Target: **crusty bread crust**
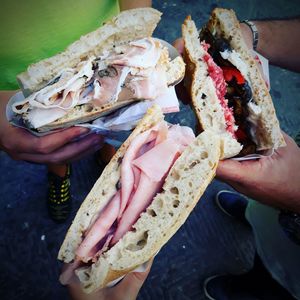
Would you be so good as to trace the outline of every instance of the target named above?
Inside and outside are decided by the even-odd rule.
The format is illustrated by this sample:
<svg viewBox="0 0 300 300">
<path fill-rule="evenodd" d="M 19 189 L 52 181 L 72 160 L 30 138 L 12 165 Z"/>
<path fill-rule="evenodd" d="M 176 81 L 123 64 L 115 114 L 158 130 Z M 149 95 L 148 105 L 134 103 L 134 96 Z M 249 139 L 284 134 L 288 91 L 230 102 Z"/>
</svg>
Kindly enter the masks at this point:
<svg viewBox="0 0 300 300">
<path fill-rule="evenodd" d="M 252 88 L 253 98 L 256 104 L 261 108 L 262 112 L 260 118 L 257 120 L 258 124 L 256 129 L 257 145 L 257 150 L 262 150 L 281 147 L 286 145 L 282 135 L 270 93 L 257 65 L 257 63 L 252 56 L 243 38 L 239 22 L 233 10 L 219 8 L 215 8 L 212 12 L 207 27 L 212 33 L 217 32 L 217 34 L 221 35 L 229 41 L 232 48 L 239 53 L 244 62 L 248 64 L 249 69 L 248 74 Z"/>
<path fill-rule="evenodd" d="M 39 90 L 52 79 L 59 75 L 64 68 L 72 68 L 79 64 L 82 60 L 86 60 L 88 57 L 101 55 L 103 51 L 112 49 L 112 47 L 138 39 L 151 36 L 159 21 L 162 13 L 152 8 L 138 8 L 124 11 L 106 23 L 98 29 L 85 35 L 67 47 L 66 50 L 54 56 L 47 58 L 29 66 L 26 71 L 18 75 L 17 79 L 24 95 L 27 96 L 34 92 Z"/>
<path fill-rule="evenodd" d="M 222 137 L 222 159 L 235 156 L 241 151 L 241 146 L 226 129 L 226 124 L 223 110 L 218 98 L 214 84 L 208 72 L 207 65 L 202 59 L 205 54 L 205 52 L 201 46 L 198 37 L 198 32 L 194 22 L 192 21 L 189 15 L 185 20 L 182 26 L 182 34 L 184 41 L 185 50 L 184 55 L 187 70 L 185 78 L 185 85 L 191 97 L 193 108 L 203 130 L 211 129 Z"/>
<path fill-rule="evenodd" d="M 213 178 L 220 156 L 220 139 L 216 134 L 210 131 L 205 131 L 195 139 L 195 140 L 182 154 L 172 167 L 166 179 L 161 193 L 157 194 L 148 208 L 140 217 L 133 227 L 133 231 L 127 232 L 123 238 L 107 252 L 100 256 L 99 260 L 89 268 L 84 268 L 76 272 L 82 284 L 84 291 L 89 293 L 105 286 L 110 282 L 129 272 L 153 257 L 161 248 L 175 233 L 184 222 Z M 123 144 L 96 183 L 79 210 L 67 234 L 59 253 L 58 258 L 70 263 L 74 258 L 74 253 L 82 238 L 82 233 L 89 225 L 97 213 L 107 202 L 116 190 L 115 186 L 120 175 L 120 168 L 119 163 L 133 137 L 163 119 L 158 107 L 153 107 L 139 124 L 127 141 Z"/>
</svg>

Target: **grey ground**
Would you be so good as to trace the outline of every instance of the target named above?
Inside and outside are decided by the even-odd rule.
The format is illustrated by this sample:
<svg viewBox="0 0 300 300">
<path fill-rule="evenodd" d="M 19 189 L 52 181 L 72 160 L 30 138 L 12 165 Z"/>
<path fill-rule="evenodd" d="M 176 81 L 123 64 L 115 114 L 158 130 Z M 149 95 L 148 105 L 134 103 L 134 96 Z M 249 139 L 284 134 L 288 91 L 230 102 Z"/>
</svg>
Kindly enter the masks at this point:
<svg viewBox="0 0 300 300">
<path fill-rule="evenodd" d="M 57 225 L 48 219 L 45 204 L 45 199 L 47 190 L 46 167 L 12 160 L 4 152 L 0 152 L 0 273 L 0 300 L 51 299 L 67 299 L 67 291 L 57 282 L 61 265 L 56 259 L 58 250 L 71 220 L 62 225 Z M 188 220 L 157 256 L 148 279 L 140 293 L 139 299 L 205 299 L 202 289 L 203 280 L 210 275 L 224 273 L 242 273 L 251 268 L 254 251 L 253 239 L 250 229 L 241 223 L 222 214 L 215 206 L 213 199 L 218 190 L 228 187 L 215 180 L 209 187 Z M 300 15 L 300 1 L 192 1 L 154 1 L 153 6 L 165 13 L 155 35 L 170 42 L 180 36 L 181 25 L 186 15 L 191 14 L 199 27 L 205 22 L 211 9 L 216 6 L 233 8 L 240 19 L 248 19 Z M 271 92 L 282 128 L 293 136 L 300 128 L 299 111 L 300 75 L 271 66 Z M 73 215 L 99 175 L 100 169 L 92 156 L 73 164 L 72 185 L 72 193 L 74 200 Z M 194 125 L 194 117 L 189 107 L 183 106 L 180 114 L 168 117 L 173 121 L 188 125 Z"/>
</svg>

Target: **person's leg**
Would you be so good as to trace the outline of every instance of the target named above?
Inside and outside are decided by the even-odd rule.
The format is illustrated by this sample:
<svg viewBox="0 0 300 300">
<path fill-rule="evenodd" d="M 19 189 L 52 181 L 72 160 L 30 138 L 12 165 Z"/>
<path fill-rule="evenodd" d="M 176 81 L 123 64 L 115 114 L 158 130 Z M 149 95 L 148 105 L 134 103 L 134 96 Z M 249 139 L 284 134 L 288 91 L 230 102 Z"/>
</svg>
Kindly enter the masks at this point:
<svg viewBox="0 0 300 300">
<path fill-rule="evenodd" d="M 255 255 L 253 268 L 247 273 L 239 275 L 224 275 L 212 277 L 205 281 L 204 286 L 205 295 L 211 300 L 217 299 L 232 300 L 248 299 L 255 300 L 253 299 L 268 300 L 270 299 L 275 300 L 280 300 L 284 299 L 287 300 L 294 299 L 283 287 L 274 280 L 267 269 L 266 269 L 258 255 Z"/>
<path fill-rule="evenodd" d="M 260 299 L 264 300 L 271 299 L 277 300 L 282 299 L 294 299 L 287 290 L 280 285 L 276 280 L 274 280 L 271 274 L 261 261 L 260 257 L 256 253 L 252 269 L 247 273 L 239 275 L 229 275 L 231 274 L 213 276 L 205 280 L 204 285 L 204 291 L 208 299 L 222 299 L 226 300 L 245 299 Z M 221 191 L 216 195 L 215 200 L 216 206 L 227 215 L 235 218 L 250 226 L 245 216 L 245 214 L 249 201 L 246 197 L 238 193 L 230 191 Z M 266 224 L 268 223 L 266 219 Z"/>
<path fill-rule="evenodd" d="M 71 205 L 70 182 L 70 164 L 48 164 L 48 191 L 47 206 L 49 215 L 52 220 L 59 223 L 64 222 L 68 217 L 71 211 Z"/>
<path fill-rule="evenodd" d="M 215 202 L 218 208 L 222 211 L 227 215 L 243 222 L 247 222 L 245 217 L 245 213 L 248 203 L 248 199 L 242 195 L 238 193 L 232 191 L 226 190 L 222 190 L 217 193 L 217 194 L 215 198 Z"/>
</svg>

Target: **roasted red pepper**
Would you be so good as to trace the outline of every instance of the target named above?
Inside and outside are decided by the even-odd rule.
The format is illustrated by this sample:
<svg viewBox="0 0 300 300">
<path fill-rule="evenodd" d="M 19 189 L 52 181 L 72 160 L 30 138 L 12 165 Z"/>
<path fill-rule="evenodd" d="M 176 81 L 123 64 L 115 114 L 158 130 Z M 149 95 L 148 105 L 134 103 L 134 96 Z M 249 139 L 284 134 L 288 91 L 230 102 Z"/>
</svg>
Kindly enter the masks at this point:
<svg viewBox="0 0 300 300">
<path fill-rule="evenodd" d="M 247 136 L 245 132 L 242 128 L 239 127 L 237 131 L 236 130 L 235 135 L 237 139 L 239 142 L 243 142 L 247 140 Z"/>
<path fill-rule="evenodd" d="M 243 84 L 245 83 L 245 79 L 244 78 L 238 69 L 237 69 L 233 67 L 222 66 L 223 73 L 225 81 L 227 82 L 231 81 L 234 76 L 238 84 Z"/>
</svg>

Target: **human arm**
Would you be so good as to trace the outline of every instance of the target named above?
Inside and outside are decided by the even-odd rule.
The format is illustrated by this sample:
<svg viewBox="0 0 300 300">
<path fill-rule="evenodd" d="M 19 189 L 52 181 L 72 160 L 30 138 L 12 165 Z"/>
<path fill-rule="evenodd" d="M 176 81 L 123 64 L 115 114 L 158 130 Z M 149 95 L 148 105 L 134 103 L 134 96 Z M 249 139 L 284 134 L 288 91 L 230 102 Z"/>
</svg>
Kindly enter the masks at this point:
<svg viewBox="0 0 300 300">
<path fill-rule="evenodd" d="M 259 37 L 256 51 L 260 53 L 269 60 L 270 63 L 293 71 L 300 72 L 300 39 L 298 38 L 300 35 L 300 18 L 294 18 L 296 19 L 280 20 L 259 20 L 251 21 L 256 25 Z M 253 48 L 253 38 L 251 29 L 247 24 L 243 23 L 240 24 L 243 36 L 249 48 Z"/>
<path fill-rule="evenodd" d="M 217 178 L 227 183 L 240 192 L 254 199 L 271 206 L 287 209 L 295 212 L 300 213 L 300 149 L 292 138 L 283 133 L 287 146 L 277 149 L 272 156 L 266 157 L 253 161 L 240 161 L 230 160 L 220 161 L 217 171 Z"/>
<path fill-rule="evenodd" d="M 91 134 L 77 141 L 73 140 L 84 134 L 87 134 L 88 130 L 80 127 L 74 127 L 55 133 L 50 134 L 42 137 L 38 137 L 33 135 L 26 130 L 14 126 L 9 123 L 6 118 L 6 105 L 10 97 L 17 91 L 0 91 L 0 149 L 6 152 L 14 159 L 19 160 L 23 160 L 38 163 L 62 163 L 77 159 L 93 151 L 95 151 L 101 147 L 103 138 L 95 134 Z"/>
<path fill-rule="evenodd" d="M 143 7 L 151 7 L 152 5 L 152 0 L 119 0 L 119 4 L 120 8 L 121 11 L 134 8 Z"/>
</svg>

